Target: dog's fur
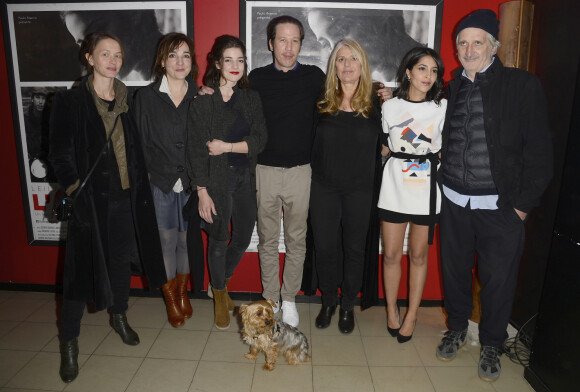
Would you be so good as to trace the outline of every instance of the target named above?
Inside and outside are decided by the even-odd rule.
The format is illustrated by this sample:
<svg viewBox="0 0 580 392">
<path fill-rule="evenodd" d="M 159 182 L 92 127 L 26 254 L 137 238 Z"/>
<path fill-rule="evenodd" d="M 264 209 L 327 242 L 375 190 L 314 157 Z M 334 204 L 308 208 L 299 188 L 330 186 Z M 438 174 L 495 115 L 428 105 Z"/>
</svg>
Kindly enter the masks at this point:
<svg viewBox="0 0 580 392">
<path fill-rule="evenodd" d="M 266 358 L 266 363 L 262 368 L 266 370 L 273 370 L 279 353 L 284 354 L 288 363 L 292 365 L 296 365 L 310 360 L 308 353 L 309 345 L 308 341 L 304 334 L 297 329 L 283 322 L 275 321 L 272 307 L 276 304 L 271 299 L 266 300 L 257 301 L 247 305 L 241 305 L 239 309 L 243 324 L 242 333 L 244 341 L 250 345 L 250 352 L 244 355 L 248 360 L 255 360 L 259 352 L 264 351 Z"/>
</svg>

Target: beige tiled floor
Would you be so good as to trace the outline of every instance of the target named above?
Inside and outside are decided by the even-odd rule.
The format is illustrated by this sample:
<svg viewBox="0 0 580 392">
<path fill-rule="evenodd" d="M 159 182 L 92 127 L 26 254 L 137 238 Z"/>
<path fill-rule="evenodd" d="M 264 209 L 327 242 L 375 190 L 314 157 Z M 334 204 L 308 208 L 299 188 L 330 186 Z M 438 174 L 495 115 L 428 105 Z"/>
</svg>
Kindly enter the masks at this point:
<svg viewBox="0 0 580 392">
<path fill-rule="evenodd" d="M 0 392 L 33 391 L 125 392 L 262 391 L 357 391 L 422 392 L 487 391 L 494 392 L 534 391 L 523 378 L 523 368 L 502 357 L 503 373 L 496 383 L 485 383 L 477 377 L 478 345 L 469 344 L 462 348 L 456 359 L 448 363 L 435 359 L 435 347 L 445 330 L 444 317 L 440 308 L 421 308 L 414 336 L 410 343 L 400 344 L 387 334 L 384 307 L 375 307 L 362 312 L 356 308 L 356 329 L 351 335 L 345 336 L 338 331 L 336 316 L 328 329 L 318 331 L 313 323 L 321 305 L 304 303 L 298 304 L 301 319 L 300 328 L 310 340 L 312 362 L 295 367 L 287 365 L 281 357 L 274 372 L 262 371 L 263 356 L 252 362 L 243 357 L 248 348 L 242 343 L 236 322 L 226 332 L 213 328 L 213 310 L 211 300 L 193 300 L 194 314 L 182 329 L 174 329 L 166 322 L 164 306 L 160 298 L 131 298 L 128 316 L 130 322 L 141 337 L 139 346 L 125 346 L 108 325 L 107 312 L 85 313 L 81 330 L 79 363 L 81 368 L 79 377 L 71 384 L 63 384 L 58 375 L 57 301 L 54 294 L 6 291 L 0 291 Z"/>
</svg>

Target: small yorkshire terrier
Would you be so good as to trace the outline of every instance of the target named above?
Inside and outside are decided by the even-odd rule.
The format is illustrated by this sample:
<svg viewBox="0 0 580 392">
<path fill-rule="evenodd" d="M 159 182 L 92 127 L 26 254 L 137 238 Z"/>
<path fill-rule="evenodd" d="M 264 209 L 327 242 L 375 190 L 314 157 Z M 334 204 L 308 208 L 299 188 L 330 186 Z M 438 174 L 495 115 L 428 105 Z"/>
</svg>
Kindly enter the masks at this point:
<svg viewBox="0 0 580 392">
<path fill-rule="evenodd" d="M 308 341 L 304 334 L 297 329 L 283 322 L 275 321 L 272 307 L 276 304 L 270 299 L 257 301 L 247 305 L 241 305 L 239 309 L 243 324 L 242 333 L 244 341 L 250 345 L 250 352 L 244 355 L 248 360 L 255 360 L 259 352 L 264 351 L 266 358 L 266 363 L 263 367 L 264 370 L 273 370 L 279 353 L 284 354 L 288 363 L 292 365 L 296 365 L 310 360 L 308 353 L 309 345 Z"/>
</svg>

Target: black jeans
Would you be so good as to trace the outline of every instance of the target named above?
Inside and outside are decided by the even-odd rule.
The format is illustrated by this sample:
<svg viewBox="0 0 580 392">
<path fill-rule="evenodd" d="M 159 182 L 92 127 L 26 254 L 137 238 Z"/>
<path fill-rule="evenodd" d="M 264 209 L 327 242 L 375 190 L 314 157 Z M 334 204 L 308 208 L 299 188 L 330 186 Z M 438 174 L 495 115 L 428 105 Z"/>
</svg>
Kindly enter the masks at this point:
<svg viewBox="0 0 580 392">
<path fill-rule="evenodd" d="M 108 310 L 113 314 L 125 313 L 128 307 L 131 278 L 131 258 L 137 256 L 133 253 L 137 250 L 136 238 L 130 198 L 125 198 L 119 201 L 110 201 L 108 208 L 108 261 L 107 266 L 110 285 L 113 297 L 113 304 Z M 61 339 L 66 341 L 79 336 L 81 320 L 85 306 L 85 301 L 67 299 L 66 292 L 63 299 Z"/>
<path fill-rule="evenodd" d="M 464 208 L 455 204 L 443 196 L 440 220 L 440 239 L 445 308 L 448 315 L 448 325 L 451 330 L 459 331 L 466 329 L 473 309 L 472 288 L 472 272 L 477 252 L 477 266 L 482 289 L 480 294 L 482 310 L 481 321 L 479 327 L 479 338 L 482 345 L 501 347 L 508 336 L 506 330 L 511 312 L 517 281 L 518 268 L 524 246 L 525 234 L 524 224 L 514 210 L 489 210 Z"/>
<path fill-rule="evenodd" d="M 342 294 L 342 308 L 346 310 L 352 310 L 357 296 L 361 288 L 363 273 L 366 241 L 369 224 L 372 198 L 372 186 L 367 189 L 338 189 L 320 183 L 313 179 L 311 185 L 310 208 L 310 214 L 314 240 L 316 257 L 315 261 L 319 284 L 322 295 L 322 303 L 326 306 L 334 306 L 337 302 L 338 287 L 340 283 L 338 269 L 341 263 L 338 259 L 339 249 L 339 232 L 342 227 L 343 265 L 343 277 L 341 286 Z"/>
<path fill-rule="evenodd" d="M 229 167 L 228 172 L 228 187 L 226 191 L 226 204 L 220 213 L 227 223 L 231 218 L 231 241 L 219 240 L 209 237 L 208 254 L 208 264 L 212 287 L 219 290 L 225 289 L 225 278 L 231 278 L 250 242 L 256 219 L 257 210 L 256 199 L 256 190 L 252 187 L 248 168 Z"/>
</svg>

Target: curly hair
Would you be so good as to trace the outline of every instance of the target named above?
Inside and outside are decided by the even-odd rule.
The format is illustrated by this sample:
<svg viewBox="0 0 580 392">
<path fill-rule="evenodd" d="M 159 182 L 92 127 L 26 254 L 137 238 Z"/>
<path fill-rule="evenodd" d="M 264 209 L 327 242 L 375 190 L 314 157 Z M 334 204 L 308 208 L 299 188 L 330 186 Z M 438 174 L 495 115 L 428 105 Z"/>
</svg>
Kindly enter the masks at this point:
<svg viewBox="0 0 580 392">
<path fill-rule="evenodd" d="M 339 111 L 340 105 L 343 99 L 343 92 L 341 84 L 336 71 L 336 64 L 339 50 L 344 47 L 348 47 L 351 51 L 354 57 L 360 62 L 361 68 L 361 74 L 357 88 L 351 100 L 351 105 L 358 115 L 368 118 L 373 108 L 372 100 L 373 90 L 373 85 L 368 57 L 365 50 L 356 40 L 345 39 L 338 42 L 335 46 L 330 56 L 328 63 L 327 73 L 324 96 L 317 104 L 318 109 L 320 113 L 335 114 Z"/>
<path fill-rule="evenodd" d="M 208 86 L 220 86 L 221 70 L 217 68 L 217 64 L 223 64 L 223 54 L 226 49 L 233 48 L 238 48 L 241 50 L 245 60 L 247 61 L 245 45 L 243 43 L 239 38 L 229 35 L 223 35 L 216 38 L 214 43 L 210 51 L 207 56 L 207 68 L 203 80 L 204 84 Z M 250 87 L 249 80 L 247 74 L 247 62 L 246 62 L 241 79 L 237 82 L 237 86 L 242 89 L 246 89 Z"/>
<path fill-rule="evenodd" d="M 407 77 L 407 70 L 411 71 L 422 57 L 429 56 L 434 60 L 437 66 L 437 79 L 431 88 L 427 93 L 425 99 L 427 101 L 434 101 L 438 106 L 444 94 L 444 80 L 443 82 L 444 67 L 443 63 L 438 53 L 432 49 L 424 46 L 420 46 L 412 49 L 405 55 L 401 63 L 397 72 L 396 81 L 398 84 L 398 88 L 394 91 L 393 95 L 400 98 L 407 99 L 409 98 L 410 81 Z"/>
<path fill-rule="evenodd" d="M 162 63 L 167 60 L 171 52 L 175 51 L 184 43 L 188 46 L 191 58 L 191 70 L 190 74 L 193 80 L 196 81 L 198 74 L 198 66 L 196 60 L 194 44 L 192 39 L 184 34 L 173 32 L 163 36 L 159 42 L 157 49 L 153 71 L 156 81 L 162 78 L 165 73 L 165 70 Z"/>
</svg>

